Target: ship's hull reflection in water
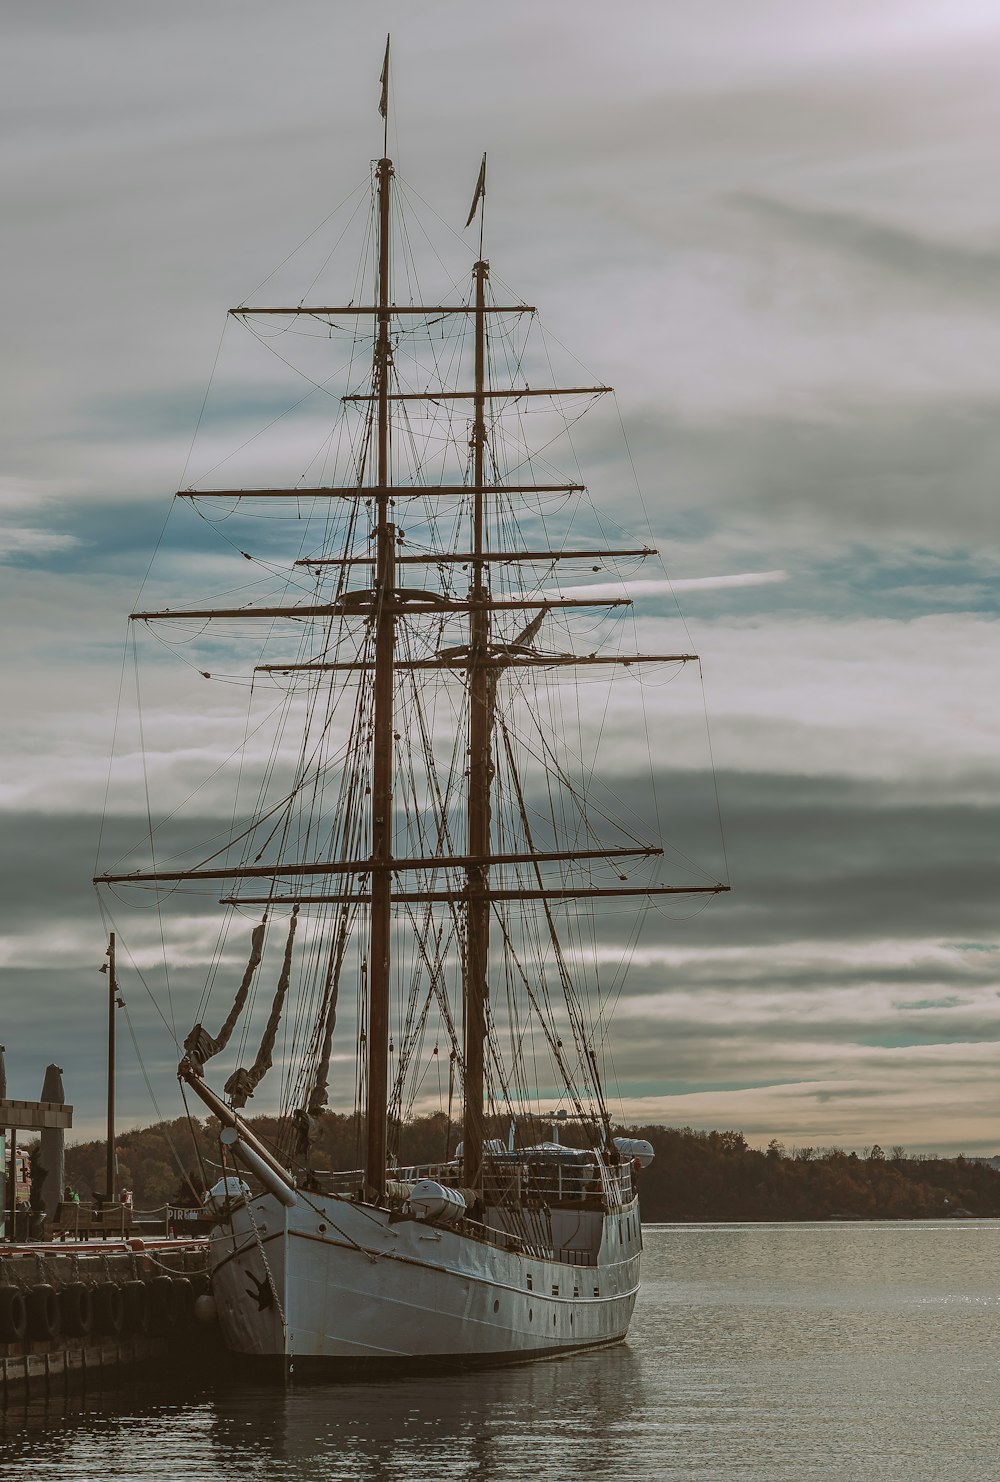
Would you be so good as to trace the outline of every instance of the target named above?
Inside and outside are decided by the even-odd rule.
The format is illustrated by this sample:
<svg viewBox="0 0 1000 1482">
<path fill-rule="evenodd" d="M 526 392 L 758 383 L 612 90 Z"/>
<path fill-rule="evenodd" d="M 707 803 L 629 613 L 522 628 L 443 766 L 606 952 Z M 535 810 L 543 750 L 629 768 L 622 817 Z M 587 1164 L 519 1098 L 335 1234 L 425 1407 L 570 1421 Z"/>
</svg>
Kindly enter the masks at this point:
<svg viewBox="0 0 1000 1482">
<path fill-rule="evenodd" d="M 608 1448 L 615 1430 L 634 1429 L 643 1394 L 642 1363 L 635 1350 L 624 1344 L 563 1359 L 421 1379 L 416 1377 L 360 1383 L 298 1382 L 291 1384 L 224 1383 L 207 1390 L 175 1373 L 161 1382 L 146 1382 L 87 1396 L 51 1397 L 8 1412 L 6 1443 L 0 1450 L 0 1478 L 50 1479 L 57 1472 L 79 1482 L 115 1477 L 117 1482 L 189 1476 L 203 1482 L 279 1478 L 359 1482 L 377 1479 L 497 1478 L 606 1476 Z"/>
<path fill-rule="evenodd" d="M 636 1403 L 642 1394 L 641 1361 L 625 1344 L 572 1358 L 426 1379 L 411 1378 L 347 1387 L 316 1383 L 297 1385 L 286 1394 L 275 1388 L 230 1390 L 216 1398 L 212 1426 L 223 1456 L 231 1458 L 243 1445 L 259 1457 L 270 1457 L 273 1470 L 262 1475 L 313 1478 L 319 1452 L 338 1469 L 321 1475 L 349 1478 L 530 1477 L 540 1470 L 539 1447 L 559 1453 L 563 1477 L 606 1476 L 609 1433 L 636 1420 Z"/>
</svg>

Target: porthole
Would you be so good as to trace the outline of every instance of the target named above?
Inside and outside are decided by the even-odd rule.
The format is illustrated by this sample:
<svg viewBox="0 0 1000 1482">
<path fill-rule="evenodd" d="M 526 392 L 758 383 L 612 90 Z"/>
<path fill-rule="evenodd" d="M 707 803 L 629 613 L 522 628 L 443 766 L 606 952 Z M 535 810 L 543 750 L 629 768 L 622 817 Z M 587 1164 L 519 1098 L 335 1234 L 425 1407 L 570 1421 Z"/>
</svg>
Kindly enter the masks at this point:
<svg viewBox="0 0 1000 1482">
<path fill-rule="evenodd" d="M 529 1322 L 533 1320 L 533 1310 L 529 1307 L 528 1314 L 528 1318 Z"/>
<path fill-rule="evenodd" d="M 496 1314 L 499 1310 L 500 1304 L 498 1299 L 495 1299 L 493 1305 L 493 1310 Z"/>
<path fill-rule="evenodd" d="M 318 1227 L 318 1231 L 322 1234 L 326 1232 L 328 1226 L 324 1223 L 320 1223 Z"/>
<path fill-rule="evenodd" d="M 553 1313 L 553 1324 L 556 1325 L 557 1321 L 557 1314 Z"/>
</svg>

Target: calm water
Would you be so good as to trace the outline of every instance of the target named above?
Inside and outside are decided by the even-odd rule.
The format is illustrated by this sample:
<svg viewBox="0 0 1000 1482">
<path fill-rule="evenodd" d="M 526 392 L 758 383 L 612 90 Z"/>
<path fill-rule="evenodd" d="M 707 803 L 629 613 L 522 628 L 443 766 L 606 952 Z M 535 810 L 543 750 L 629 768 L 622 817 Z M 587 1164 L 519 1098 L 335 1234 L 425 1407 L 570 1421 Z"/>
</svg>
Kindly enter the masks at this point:
<svg viewBox="0 0 1000 1482">
<path fill-rule="evenodd" d="M 1000 1477 L 997 1411 L 1000 1400 L 1000 1222 L 648 1227 L 643 1288 L 627 1345 L 556 1362 L 458 1377 L 294 1388 L 175 1386 L 168 1395 L 147 1385 L 10 1411 L 0 1446 L 0 1479 L 170 1479 L 177 1482 L 252 1482 L 256 1479 L 319 1479 L 334 1482 L 536 1479 L 723 1479 L 727 1482 L 892 1482 L 979 1482 Z"/>
</svg>

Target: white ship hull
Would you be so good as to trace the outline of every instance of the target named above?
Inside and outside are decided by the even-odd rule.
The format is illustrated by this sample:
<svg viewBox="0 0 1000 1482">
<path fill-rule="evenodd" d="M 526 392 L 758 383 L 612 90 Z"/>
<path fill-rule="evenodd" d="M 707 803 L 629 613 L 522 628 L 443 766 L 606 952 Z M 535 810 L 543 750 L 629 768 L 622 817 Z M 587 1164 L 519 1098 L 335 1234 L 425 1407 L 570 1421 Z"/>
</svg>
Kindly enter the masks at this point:
<svg viewBox="0 0 1000 1482">
<path fill-rule="evenodd" d="M 289 1372 L 317 1364 L 352 1369 L 430 1363 L 467 1364 L 524 1361 L 621 1340 L 626 1335 L 638 1288 L 641 1241 L 637 1200 L 610 1214 L 577 1210 L 552 1214 L 567 1227 L 560 1258 L 517 1250 L 413 1218 L 391 1219 L 387 1211 L 334 1196 L 299 1195 L 290 1209 L 268 1194 L 234 1210 L 231 1223 L 219 1227 L 212 1241 L 213 1291 L 224 1341 L 233 1354 L 279 1363 Z M 596 1256 L 578 1247 L 583 1233 Z"/>
</svg>

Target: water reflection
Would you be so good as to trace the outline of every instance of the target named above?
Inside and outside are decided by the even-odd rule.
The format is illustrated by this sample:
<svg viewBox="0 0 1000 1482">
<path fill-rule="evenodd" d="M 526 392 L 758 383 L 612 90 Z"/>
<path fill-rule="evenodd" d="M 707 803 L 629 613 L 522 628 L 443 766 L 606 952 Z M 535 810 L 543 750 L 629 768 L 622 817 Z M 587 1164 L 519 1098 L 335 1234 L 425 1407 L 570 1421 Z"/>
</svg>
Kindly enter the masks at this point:
<svg viewBox="0 0 1000 1482">
<path fill-rule="evenodd" d="M 615 1432 L 630 1425 L 643 1398 L 642 1362 L 627 1345 L 612 1349 L 543 1364 L 422 1379 L 411 1378 L 352 1385 L 309 1384 L 287 1390 L 229 1387 L 215 1396 L 210 1434 L 218 1469 L 223 1475 L 235 1456 L 256 1457 L 262 1465 L 261 1475 L 358 1479 L 547 1476 L 546 1463 L 558 1454 L 563 1476 L 606 1476 L 608 1452 Z"/>
<path fill-rule="evenodd" d="M 668 1227 L 648 1231 L 643 1290 L 627 1345 L 526 1367 L 360 1383 L 257 1385 L 173 1374 L 144 1382 L 14 1407 L 5 1414 L 0 1445 L 0 1479 L 13 1481 L 128 1482 L 377 1482 L 562 1482 L 609 1477 L 627 1482 L 885 1482 L 960 1482 L 997 1475 L 992 1419 L 997 1402 L 1000 1311 L 996 1277 L 1000 1225 L 980 1221 L 957 1224 Z"/>
</svg>

